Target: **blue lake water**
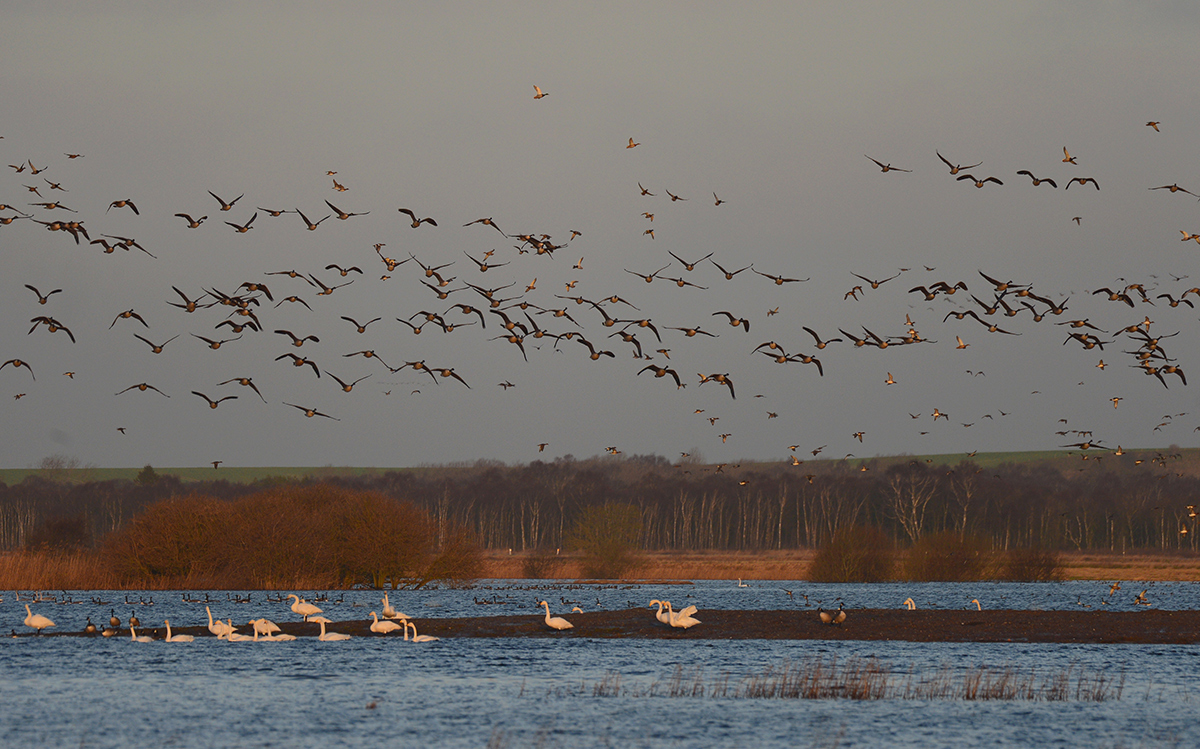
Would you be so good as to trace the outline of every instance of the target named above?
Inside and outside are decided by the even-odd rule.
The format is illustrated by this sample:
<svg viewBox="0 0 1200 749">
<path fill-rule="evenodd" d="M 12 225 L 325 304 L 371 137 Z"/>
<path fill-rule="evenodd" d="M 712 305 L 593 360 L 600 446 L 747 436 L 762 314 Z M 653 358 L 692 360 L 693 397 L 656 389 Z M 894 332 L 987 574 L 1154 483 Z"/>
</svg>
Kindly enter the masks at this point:
<svg viewBox="0 0 1200 749">
<path fill-rule="evenodd" d="M 1 743 L 6 746 L 85 747 L 300 747 L 401 745 L 483 747 L 629 746 L 822 747 L 1007 745 L 1012 746 L 1200 746 L 1195 673 L 1200 662 L 1200 645 L 1071 645 L 784 641 L 447 638 L 427 645 L 370 637 L 329 644 L 309 637 L 289 643 L 230 643 L 206 637 L 189 644 L 132 643 L 126 638 L 25 638 L 0 640 Z M 920 607 L 967 608 L 975 597 L 986 608 L 1076 609 L 1083 605 L 1133 611 L 1132 600 L 1144 587 L 1153 606 L 1180 609 L 1200 608 L 1200 587 L 1191 583 L 1126 584 L 1110 598 L 1108 583 L 838 585 L 748 582 L 748 589 L 721 580 L 676 586 L 583 586 L 538 582 L 496 581 L 465 590 L 398 591 L 389 595 L 393 606 L 417 618 L 530 614 L 543 597 L 559 615 L 575 600 L 586 610 L 626 608 L 662 596 L 710 609 L 774 609 L 825 606 L 840 596 L 845 607 L 898 607 L 910 595 Z M 1106 701 L 970 701 L 958 699 L 761 699 L 732 696 L 743 679 L 785 663 L 844 662 L 875 657 L 897 683 L 982 667 L 1050 677 L 1060 672 L 1101 674 L 1123 682 L 1118 699 Z M 184 603 L 182 592 L 129 593 L 129 601 L 154 599 L 154 605 L 125 604 L 126 592 L 52 592 L 60 601 L 101 599 L 111 604 L 40 602 L 33 609 L 57 621 L 59 631 L 79 630 L 87 616 L 102 624 L 113 607 L 123 622 L 133 609 L 144 624 L 205 624 L 204 604 Z M 283 622 L 298 618 L 284 605 L 254 591 L 249 604 L 227 600 L 244 592 L 208 592 L 215 615 L 242 623 L 259 615 Z M 374 591 L 347 591 L 340 603 L 320 603 L 333 620 L 363 619 L 380 603 Z M 705 688 L 704 696 L 668 696 L 675 669 Z M 0 606 L 10 627 L 23 631 L 24 604 L 7 591 Z M 620 685 L 616 696 L 597 696 L 597 684 Z M 723 679 L 730 688 L 712 697 L 712 686 Z M 475 603 L 493 597 L 506 603 Z"/>
</svg>

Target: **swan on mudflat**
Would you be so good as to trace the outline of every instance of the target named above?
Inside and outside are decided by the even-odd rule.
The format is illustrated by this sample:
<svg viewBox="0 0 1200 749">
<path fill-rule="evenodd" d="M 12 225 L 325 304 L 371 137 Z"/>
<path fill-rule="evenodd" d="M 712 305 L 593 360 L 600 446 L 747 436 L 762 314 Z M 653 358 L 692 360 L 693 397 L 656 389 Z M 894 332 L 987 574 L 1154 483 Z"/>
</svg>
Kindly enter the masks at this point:
<svg viewBox="0 0 1200 749">
<path fill-rule="evenodd" d="M 370 631 L 381 634 L 385 634 L 399 630 L 404 626 L 388 620 L 380 621 L 376 612 L 372 610 L 371 615 L 374 621 L 370 626 Z"/>
<path fill-rule="evenodd" d="M 418 635 L 415 623 L 405 620 L 404 624 L 406 625 L 406 636 L 407 634 L 407 628 L 411 627 L 413 634 L 412 643 L 420 643 L 431 642 L 439 640 L 440 638 L 428 635 Z"/>
<path fill-rule="evenodd" d="M 573 628 L 573 624 L 561 617 L 551 617 L 548 604 L 544 599 L 539 605 L 543 605 L 546 609 L 545 624 L 555 630 L 563 630 Z"/>
<path fill-rule="evenodd" d="M 658 605 L 658 609 L 656 615 L 657 620 L 661 623 L 666 624 L 670 624 L 669 615 L 663 610 L 664 602 L 657 599 L 653 599 L 648 603 L 652 606 L 656 604 Z M 665 603 L 669 605 L 669 601 Z"/>
<path fill-rule="evenodd" d="M 194 636 L 184 634 L 176 635 L 172 635 L 169 620 L 163 620 L 166 626 L 167 634 L 165 641 L 168 642 L 189 643 L 194 641 Z"/>
<path fill-rule="evenodd" d="M 389 601 L 387 592 L 382 599 L 383 607 L 382 614 L 385 619 L 391 619 L 395 620 L 408 618 L 404 613 L 398 612 L 392 607 Z"/>
<path fill-rule="evenodd" d="M 44 628 L 52 627 L 56 626 L 54 622 L 45 616 L 32 614 L 29 604 L 26 604 L 27 616 L 24 620 L 24 625 L 31 628 L 35 629 L 39 635 Z"/>
<path fill-rule="evenodd" d="M 304 621 L 309 621 L 308 617 L 313 615 L 322 613 L 322 610 L 314 605 L 305 601 L 295 594 L 291 594 L 287 597 L 297 599 L 290 608 L 295 613 L 299 614 L 303 617 Z"/>
<path fill-rule="evenodd" d="M 227 624 L 225 622 L 218 620 L 214 622 L 210 607 L 206 605 L 206 612 L 208 616 L 208 628 L 211 633 L 219 638 L 225 637 L 230 631 Z"/>
<path fill-rule="evenodd" d="M 218 637 L 224 639 L 230 642 L 244 642 L 253 641 L 254 637 L 247 635 L 238 634 L 232 624 L 231 619 L 227 619 L 227 633 Z"/>
<path fill-rule="evenodd" d="M 252 625 L 256 634 L 271 635 L 281 631 L 279 627 L 273 622 L 264 618 L 260 618 L 255 620 L 250 620 L 247 624 Z"/>
<path fill-rule="evenodd" d="M 694 605 L 690 605 L 684 609 L 678 612 L 673 612 L 669 601 L 664 603 L 666 603 L 670 626 L 677 628 L 689 628 L 702 622 L 691 616 L 698 611 Z"/>
<path fill-rule="evenodd" d="M 131 634 L 131 641 L 141 643 L 148 643 L 153 641 L 153 637 L 142 635 L 144 636 L 136 636 L 135 625 L 131 624 L 130 628 Z"/>
<path fill-rule="evenodd" d="M 971 603 L 972 603 L 976 604 L 977 608 L 977 610 L 981 611 L 982 609 L 980 602 L 978 599 L 972 599 Z"/>
<path fill-rule="evenodd" d="M 336 641 L 343 641 L 351 639 L 351 635 L 340 633 L 326 633 L 325 621 L 319 622 L 320 628 L 320 635 L 318 636 L 318 640 L 327 642 Z"/>
</svg>

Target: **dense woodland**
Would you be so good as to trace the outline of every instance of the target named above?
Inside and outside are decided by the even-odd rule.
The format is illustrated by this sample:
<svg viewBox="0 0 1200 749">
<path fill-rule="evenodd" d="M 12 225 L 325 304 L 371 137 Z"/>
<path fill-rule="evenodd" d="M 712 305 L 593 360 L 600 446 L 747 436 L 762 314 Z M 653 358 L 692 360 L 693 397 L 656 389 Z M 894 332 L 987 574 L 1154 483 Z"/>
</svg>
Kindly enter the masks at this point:
<svg viewBox="0 0 1200 749">
<path fill-rule="evenodd" d="M 1200 504 L 1200 471 L 1169 451 L 1083 460 L 1081 454 L 1045 462 L 1009 463 L 982 469 L 967 460 L 951 468 L 904 458 L 860 462 L 752 463 L 719 466 L 671 462 L 659 456 L 612 456 L 578 461 L 570 457 L 513 466 L 490 462 L 400 470 L 372 476 L 321 478 L 340 488 L 372 491 L 413 503 L 428 512 L 440 529 L 468 528 L 484 548 L 520 551 L 566 547 L 575 520 L 586 508 L 613 503 L 634 505 L 641 514 L 641 546 L 648 550 L 770 550 L 821 546 L 843 527 L 874 526 L 904 548 L 928 534 L 947 531 L 986 539 L 996 551 L 1025 548 L 1069 550 L 1196 550 L 1196 515 L 1190 506 Z M 76 482 L 55 480 L 55 474 L 34 475 L 13 486 L 0 485 L 0 550 L 97 547 L 109 533 L 124 527 L 154 500 L 196 494 L 227 501 L 293 481 L 279 477 L 242 485 L 221 480 L 186 483 L 148 468 L 135 480 Z"/>
</svg>

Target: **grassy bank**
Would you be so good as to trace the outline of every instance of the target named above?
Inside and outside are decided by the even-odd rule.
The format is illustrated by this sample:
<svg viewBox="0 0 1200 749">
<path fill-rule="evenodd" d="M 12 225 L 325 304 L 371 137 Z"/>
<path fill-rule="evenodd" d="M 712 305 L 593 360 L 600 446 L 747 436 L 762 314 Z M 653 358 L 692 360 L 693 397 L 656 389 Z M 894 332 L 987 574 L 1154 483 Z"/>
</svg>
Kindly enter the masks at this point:
<svg viewBox="0 0 1200 749">
<path fill-rule="evenodd" d="M 652 553 L 644 555 L 642 564 L 628 575 L 630 579 L 669 580 L 736 580 L 804 580 L 814 552 L 809 550 L 749 554 L 720 552 Z M 115 572 L 105 567 L 96 553 L 14 553 L 0 554 L 0 590 L 63 590 L 122 589 Z M 1200 557 L 1180 555 L 1110 554 L 1067 552 L 1062 557 L 1066 580 L 1101 580 L 1200 581 Z M 493 551 L 485 553 L 480 578 L 518 579 L 523 577 L 524 555 Z M 130 589 L 213 589 L 227 587 L 221 580 L 202 576 L 161 579 L 152 585 L 133 585 Z M 560 579 L 581 579 L 581 559 L 573 555 L 563 555 L 554 577 Z M 329 581 L 323 578 L 310 580 L 291 580 L 292 587 L 325 588 Z"/>
<path fill-rule="evenodd" d="M 630 575 L 638 579 L 679 580 L 707 579 L 782 580 L 805 579 L 816 550 L 804 549 L 756 553 L 718 552 L 651 552 L 643 555 L 643 563 Z M 1200 581 L 1200 556 L 1173 554 L 1062 552 L 1061 556 L 1066 580 L 1107 580 L 1130 579 L 1153 581 Z M 523 578 L 524 555 L 493 551 L 485 553 L 483 577 L 506 579 Z M 581 577 L 581 562 L 572 555 L 563 555 L 555 577 L 572 579 Z"/>
</svg>

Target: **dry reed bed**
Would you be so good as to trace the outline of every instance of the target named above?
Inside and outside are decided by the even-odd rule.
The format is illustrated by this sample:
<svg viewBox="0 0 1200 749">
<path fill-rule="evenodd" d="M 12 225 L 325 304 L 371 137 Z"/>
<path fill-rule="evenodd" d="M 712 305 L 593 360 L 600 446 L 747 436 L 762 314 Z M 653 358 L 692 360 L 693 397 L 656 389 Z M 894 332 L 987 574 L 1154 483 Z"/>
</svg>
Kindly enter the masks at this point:
<svg viewBox="0 0 1200 749">
<path fill-rule="evenodd" d="M 896 674 L 875 658 L 850 658 L 840 664 L 836 657 L 827 660 L 818 656 L 798 662 L 787 659 L 777 665 L 768 665 L 759 672 L 734 680 L 726 671 L 707 681 L 701 666 L 697 666 L 687 673 L 682 665 L 677 665 L 671 678 L 643 685 L 623 686 L 619 672 L 611 671 L 589 688 L 586 682 L 580 685 L 579 694 L 597 697 L 645 697 L 739 699 L 959 700 L 966 701 L 1063 701 L 1102 702 L 1120 699 L 1124 688 L 1124 673 L 1114 679 L 1101 669 L 1090 670 L 1075 665 L 1040 676 L 1035 667 L 1026 671 L 1010 666 L 995 668 L 984 666 L 954 669 L 944 665 L 928 676 L 919 676 L 912 667 L 904 674 Z"/>
</svg>

